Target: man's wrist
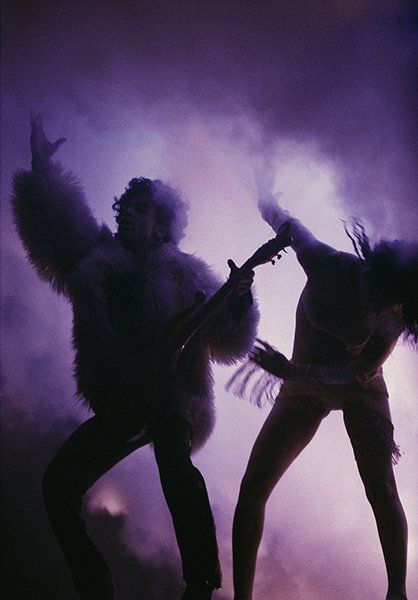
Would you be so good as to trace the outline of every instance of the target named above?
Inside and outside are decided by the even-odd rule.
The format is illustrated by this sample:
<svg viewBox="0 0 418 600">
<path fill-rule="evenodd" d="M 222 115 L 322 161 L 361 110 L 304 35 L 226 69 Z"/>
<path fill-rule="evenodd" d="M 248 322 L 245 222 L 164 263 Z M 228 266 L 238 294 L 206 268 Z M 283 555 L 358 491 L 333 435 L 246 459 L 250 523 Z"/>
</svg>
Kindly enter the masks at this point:
<svg viewBox="0 0 418 600">
<path fill-rule="evenodd" d="M 236 322 L 240 321 L 248 309 L 253 303 L 253 298 L 252 293 L 250 288 L 245 293 L 241 295 L 233 294 L 230 297 L 230 304 L 233 317 Z"/>
<path fill-rule="evenodd" d="M 47 158 L 32 157 L 31 164 L 33 173 L 41 173 L 47 171 L 49 167 L 49 159 Z"/>
</svg>

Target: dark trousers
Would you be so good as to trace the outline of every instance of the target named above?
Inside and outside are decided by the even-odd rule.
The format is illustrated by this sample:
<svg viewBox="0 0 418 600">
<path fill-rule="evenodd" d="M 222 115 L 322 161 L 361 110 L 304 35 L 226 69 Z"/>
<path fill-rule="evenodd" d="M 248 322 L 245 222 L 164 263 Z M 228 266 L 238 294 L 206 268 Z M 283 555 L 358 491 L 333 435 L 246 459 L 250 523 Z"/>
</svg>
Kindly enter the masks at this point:
<svg viewBox="0 0 418 600">
<path fill-rule="evenodd" d="M 213 587 L 219 587 L 221 578 L 214 523 L 204 480 L 200 472 L 193 464 L 190 457 L 192 430 L 190 424 L 179 416 L 167 414 L 151 428 L 150 435 L 135 442 L 129 442 L 114 434 L 109 425 L 96 416 L 81 425 L 65 442 L 46 470 L 43 480 L 43 489 L 45 504 L 52 527 L 70 568 L 75 587 L 81 598 L 92 600 L 112 600 L 114 596 L 114 586 L 108 566 L 88 535 L 81 509 L 82 497 L 95 482 L 113 466 L 136 449 L 148 443 L 152 439 L 164 494 L 171 513 L 182 560 L 185 582 L 206 581 Z"/>
</svg>

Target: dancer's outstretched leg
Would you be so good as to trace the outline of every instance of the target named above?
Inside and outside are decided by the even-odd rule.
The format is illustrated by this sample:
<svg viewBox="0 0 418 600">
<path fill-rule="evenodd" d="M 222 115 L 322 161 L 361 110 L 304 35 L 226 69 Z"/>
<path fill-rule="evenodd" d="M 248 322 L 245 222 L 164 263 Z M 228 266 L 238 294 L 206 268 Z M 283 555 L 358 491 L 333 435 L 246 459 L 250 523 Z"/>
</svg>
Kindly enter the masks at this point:
<svg viewBox="0 0 418 600">
<path fill-rule="evenodd" d="M 255 571 L 257 554 L 263 531 L 265 506 L 267 500 L 274 487 L 289 466 L 313 437 L 327 411 L 318 404 L 314 405 L 310 396 L 278 399 L 262 428 L 253 448 L 241 486 L 238 503 L 235 511 L 233 531 L 233 551 L 235 600 L 251 600 Z"/>
</svg>

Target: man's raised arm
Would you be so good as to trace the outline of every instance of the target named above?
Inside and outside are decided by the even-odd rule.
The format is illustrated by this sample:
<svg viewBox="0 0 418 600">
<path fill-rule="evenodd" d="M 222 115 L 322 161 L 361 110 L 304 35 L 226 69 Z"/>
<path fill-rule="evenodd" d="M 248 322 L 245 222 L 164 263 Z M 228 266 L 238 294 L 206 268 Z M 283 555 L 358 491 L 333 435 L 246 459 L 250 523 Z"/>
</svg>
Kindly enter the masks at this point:
<svg viewBox="0 0 418 600">
<path fill-rule="evenodd" d="M 92 214 L 79 184 L 71 173 L 65 172 L 59 165 L 50 163 L 50 159 L 66 139 L 64 137 L 53 143 L 46 139 L 40 115 L 32 118 L 31 133 L 32 171 L 18 171 L 14 178 L 12 203 L 17 229 L 27 251 L 30 260 L 41 277 L 49 281 L 57 291 L 65 293 L 69 274 L 96 243 L 100 229 Z"/>
</svg>

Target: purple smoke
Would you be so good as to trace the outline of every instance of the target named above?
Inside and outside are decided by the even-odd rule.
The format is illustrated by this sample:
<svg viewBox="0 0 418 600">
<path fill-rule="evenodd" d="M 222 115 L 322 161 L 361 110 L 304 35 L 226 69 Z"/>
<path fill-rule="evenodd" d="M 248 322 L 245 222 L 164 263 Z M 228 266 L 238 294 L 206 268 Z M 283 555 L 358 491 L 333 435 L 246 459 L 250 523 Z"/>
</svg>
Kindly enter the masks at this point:
<svg viewBox="0 0 418 600">
<path fill-rule="evenodd" d="M 53 138 L 68 137 L 58 158 L 80 177 L 97 217 L 111 223 L 113 195 L 120 195 L 129 178 L 141 175 L 168 179 L 186 193 L 191 205 L 187 247 L 218 267 L 230 256 L 242 258 L 269 234 L 257 214 L 253 166 L 261 163 L 276 186 L 306 200 L 306 206 L 323 235 L 334 235 L 327 221 L 331 208 L 363 218 L 375 237 L 411 237 L 417 233 L 416 170 L 413 67 L 417 52 L 413 3 L 365 0 L 257 2 L 251 0 L 198 2 L 91 0 L 87 2 L 6 0 L 3 4 L 2 169 L 2 342 L 4 515 L 8 544 L 6 592 L 8 598 L 74 598 L 65 565 L 48 527 L 41 503 L 39 481 L 43 470 L 62 440 L 88 414 L 75 403 L 71 371 L 70 308 L 31 271 L 13 228 L 8 201 L 12 172 L 29 164 L 29 114 L 32 109 L 44 114 L 46 131 Z M 324 435 L 286 478 L 283 490 L 274 498 L 260 556 L 257 593 L 260 600 L 272 600 L 276 592 L 288 600 L 342 600 L 383 595 L 384 575 L 376 538 L 369 542 L 362 531 L 375 531 L 358 482 L 339 465 L 352 464 L 350 449 L 341 439 L 335 414 L 323 425 Z M 163 501 L 151 452 L 143 449 L 117 467 L 90 492 L 89 522 L 113 567 L 120 586 L 120 600 L 179 597 L 182 577 L 169 515 Z M 231 593 L 231 518 L 239 484 L 252 443 L 265 416 L 230 398 L 221 398 L 218 428 L 211 442 L 197 457 L 208 481 L 219 534 L 226 589 L 215 597 L 220 599 Z M 256 273 L 266 333 L 290 348 L 293 310 L 303 277 L 287 256 L 281 270 Z M 414 391 L 412 355 L 402 347 L 389 378 L 404 456 L 399 467 L 402 494 L 411 508 L 417 500 L 413 477 L 416 448 L 412 411 Z M 123 508 L 111 514 L 107 490 L 123 498 Z M 340 493 L 328 496 L 330 473 Z M 418 582 L 410 578 L 410 593 L 418 592 Z M 411 538 L 417 529 L 411 514 Z M 310 514 L 324 515 L 313 523 Z M 322 193 L 325 178 L 330 189 Z"/>
</svg>

